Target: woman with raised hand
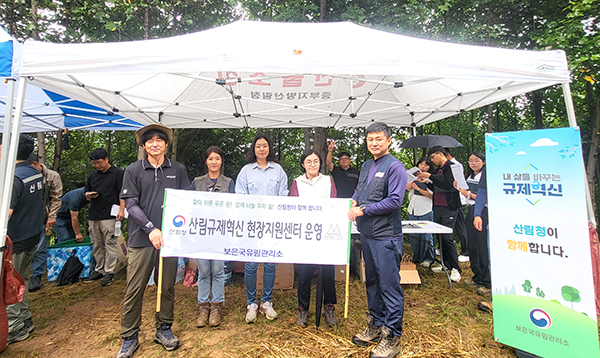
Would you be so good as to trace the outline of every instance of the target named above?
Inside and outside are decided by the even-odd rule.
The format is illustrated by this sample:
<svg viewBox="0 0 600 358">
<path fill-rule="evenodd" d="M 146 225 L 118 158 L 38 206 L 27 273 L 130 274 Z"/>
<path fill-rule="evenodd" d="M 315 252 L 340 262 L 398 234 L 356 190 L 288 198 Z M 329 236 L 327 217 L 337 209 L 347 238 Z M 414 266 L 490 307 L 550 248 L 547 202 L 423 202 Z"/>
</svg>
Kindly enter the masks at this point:
<svg viewBox="0 0 600 358">
<path fill-rule="evenodd" d="M 270 139 L 266 135 L 259 134 L 254 139 L 246 156 L 247 163 L 242 169 L 236 179 L 235 192 L 239 194 L 288 196 L 287 177 L 281 166 L 277 163 Z M 247 262 L 245 266 L 244 279 L 246 288 L 247 306 L 246 322 L 251 323 L 255 321 L 258 311 L 266 315 L 267 319 L 272 320 L 277 317 L 277 312 L 273 309 L 272 298 L 272 293 L 276 272 L 276 263 L 264 263 L 263 282 L 263 289 L 260 307 L 257 303 L 257 276 L 258 262 Z"/>
<path fill-rule="evenodd" d="M 298 275 L 298 300 L 299 308 L 297 324 L 302 327 L 306 327 L 307 323 L 310 294 L 311 280 L 316 269 L 321 270 L 325 306 L 324 315 L 326 319 L 326 323 L 331 326 L 337 324 L 337 319 L 334 312 L 335 304 L 337 303 L 335 285 L 335 267 L 331 265 L 296 264 L 296 268 Z M 290 191 L 290 196 L 295 196 L 311 198 L 337 198 L 337 192 L 332 178 L 320 173 L 320 169 L 322 161 L 318 152 L 312 149 L 305 151 L 301 157 L 300 162 L 301 169 L 304 174 L 295 179 L 292 184 Z"/>
<path fill-rule="evenodd" d="M 200 308 L 199 316 L 195 324 L 199 328 L 207 326 L 215 327 L 221 324 L 222 318 L 221 311 L 223 307 L 224 299 L 224 286 L 225 280 L 224 261 L 220 260 L 210 260 L 198 259 L 197 263 L 199 275 L 198 280 L 198 301 Z M 200 191 L 234 193 L 235 189 L 233 180 L 223 175 L 224 152 L 217 146 L 210 146 L 205 153 L 205 164 L 206 174 L 195 178 L 192 183 L 190 189 Z M 210 297 L 211 291 L 212 286 L 212 298 Z"/>
</svg>

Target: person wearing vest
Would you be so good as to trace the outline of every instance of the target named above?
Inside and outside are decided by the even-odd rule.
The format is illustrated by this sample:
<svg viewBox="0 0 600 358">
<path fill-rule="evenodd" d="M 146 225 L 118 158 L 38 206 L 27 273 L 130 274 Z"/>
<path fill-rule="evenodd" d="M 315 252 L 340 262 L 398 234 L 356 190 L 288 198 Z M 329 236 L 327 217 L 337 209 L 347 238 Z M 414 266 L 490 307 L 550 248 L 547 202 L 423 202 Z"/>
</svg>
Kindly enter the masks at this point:
<svg viewBox="0 0 600 358">
<path fill-rule="evenodd" d="M 331 265 L 296 264 L 296 270 L 298 274 L 298 293 L 297 291 L 299 310 L 297 324 L 302 327 L 306 327 L 310 300 L 310 294 L 311 280 L 317 268 L 321 273 L 325 307 L 324 314 L 327 324 L 331 326 L 337 324 L 334 309 L 337 302 L 335 286 L 335 267 Z M 295 179 L 292 183 L 289 196 L 296 196 L 314 198 L 337 198 L 337 190 L 332 178 L 324 175 L 320 173 L 321 163 L 321 158 L 318 152 L 312 149 L 307 149 L 300 158 L 301 169 L 304 174 Z"/>
<path fill-rule="evenodd" d="M 225 273 L 224 268 L 225 262 L 222 260 L 205 260 L 197 259 L 198 275 L 198 293 L 197 297 L 199 305 L 199 316 L 195 324 L 199 328 L 207 326 L 215 327 L 220 325 L 222 320 L 221 311 L 223 307 L 224 299 Z M 235 193 L 234 181 L 223 175 L 224 152 L 218 146 L 210 146 L 205 153 L 205 167 L 207 174 L 195 178 L 192 183 L 190 190 L 210 192 L 222 192 Z M 212 286 L 212 299 L 210 296 Z"/>
<path fill-rule="evenodd" d="M 45 229 L 41 234 L 41 238 L 33 258 L 33 268 L 29 288 L 29 292 L 35 292 L 41 288 L 41 281 L 42 275 L 46 272 L 47 250 L 52 232 L 53 227 L 56 222 L 57 213 L 61 205 L 61 199 L 63 188 L 60 176 L 57 172 L 49 169 L 44 165 L 39 162 L 39 157 L 36 153 L 32 153 L 28 158 L 28 163 L 43 174 L 44 192 L 43 196 L 44 204 L 44 217 L 43 222 Z"/>
<path fill-rule="evenodd" d="M 9 327 L 8 332 L 7 343 L 10 344 L 27 339 L 34 328 L 28 304 L 28 288 L 34 254 L 40 239 L 41 234 L 44 228 L 43 222 L 43 175 L 28 163 L 27 158 L 34 150 L 34 139 L 21 133 L 19 140 L 9 213 L 9 219 L 7 229 L 7 234 L 13 242 L 13 266 L 25 281 L 25 292 L 21 302 L 6 307 Z"/>
<path fill-rule="evenodd" d="M 352 342 L 362 347 L 378 341 L 377 345 L 371 352 L 370 358 L 391 358 L 397 356 L 401 351 L 400 339 L 402 334 L 404 303 L 403 291 L 400 285 L 400 265 L 403 249 L 403 239 L 401 217 L 401 208 L 405 193 L 407 178 L 406 171 L 403 165 L 388 152 L 392 140 L 389 127 L 383 123 L 373 123 L 367 129 L 366 141 L 368 150 L 375 158 L 367 161 L 362 166 L 356 191 L 352 198 L 352 205 L 348 215 L 350 221 L 356 221 L 362 246 L 365 263 L 366 287 L 368 304 L 367 327 L 361 332 L 352 337 Z"/>
</svg>

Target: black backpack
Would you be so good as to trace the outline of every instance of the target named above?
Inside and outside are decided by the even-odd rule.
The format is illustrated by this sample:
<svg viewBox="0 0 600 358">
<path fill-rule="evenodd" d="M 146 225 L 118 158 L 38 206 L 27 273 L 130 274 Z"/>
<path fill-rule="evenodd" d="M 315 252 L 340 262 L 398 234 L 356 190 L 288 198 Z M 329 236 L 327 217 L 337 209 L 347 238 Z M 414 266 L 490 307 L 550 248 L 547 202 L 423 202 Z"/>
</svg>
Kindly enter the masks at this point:
<svg viewBox="0 0 600 358">
<path fill-rule="evenodd" d="M 69 285 L 78 282 L 80 275 L 84 268 L 84 266 L 76 255 L 76 251 L 77 250 L 73 249 L 71 255 L 65 263 L 56 281 L 57 286 Z"/>
</svg>

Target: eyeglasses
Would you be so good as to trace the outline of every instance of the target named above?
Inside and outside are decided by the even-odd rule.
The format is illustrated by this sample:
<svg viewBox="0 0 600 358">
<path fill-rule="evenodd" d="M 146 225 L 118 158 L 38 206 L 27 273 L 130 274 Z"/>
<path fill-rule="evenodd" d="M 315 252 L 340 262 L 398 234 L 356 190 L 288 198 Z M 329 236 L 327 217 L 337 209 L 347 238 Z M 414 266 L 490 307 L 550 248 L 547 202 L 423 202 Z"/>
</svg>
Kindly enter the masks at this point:
<svg viewBox="0 0 600 358">
<path fill-rule="evenodd" d="M 438 152 L 437 152 L 432 154 L 429 156 L 430 161 L 431 160 L 433 160 L 433 158 L 437 155 L 442 153 Z"/>
<path fill-rule="evenodd" d="M 306 160 L 304 163 L 305 166 L 318 166 L 320 165 L 320 161 L 318 160 L 310 161 L 312 160 Z"/>
</svg>

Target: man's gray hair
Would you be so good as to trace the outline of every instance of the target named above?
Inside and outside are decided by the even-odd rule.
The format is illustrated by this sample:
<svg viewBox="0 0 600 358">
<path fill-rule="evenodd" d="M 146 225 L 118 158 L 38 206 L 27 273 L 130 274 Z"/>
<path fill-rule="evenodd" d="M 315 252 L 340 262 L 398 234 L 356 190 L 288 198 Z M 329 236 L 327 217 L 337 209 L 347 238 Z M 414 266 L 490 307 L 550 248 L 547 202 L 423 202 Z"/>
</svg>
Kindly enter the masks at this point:
<svg viewBox="0 0 600 358">
<path fill-rule="evenodd" d="M 391 134 L 389 126 L 387 124 L 380 122 L 375 122 L 368 126 L 366 130 L 367 134 L 372 133 L 374 133 L 383 132 L 386 137 L 386 138 L 390 138 Z"/>
</svg>

